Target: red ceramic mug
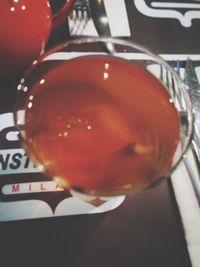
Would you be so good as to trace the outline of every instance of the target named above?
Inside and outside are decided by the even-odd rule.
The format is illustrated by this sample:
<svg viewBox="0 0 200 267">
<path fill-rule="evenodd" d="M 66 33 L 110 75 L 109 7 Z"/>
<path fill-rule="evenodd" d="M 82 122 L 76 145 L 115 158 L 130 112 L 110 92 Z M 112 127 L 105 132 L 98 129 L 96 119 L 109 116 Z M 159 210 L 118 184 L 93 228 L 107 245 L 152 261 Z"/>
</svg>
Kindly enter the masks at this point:
<svg viewBox="0 0 200 267">
<path fill-rule="evenodd" d="M 57 27 L 60 23 L 64 21 L 74 6 L 76 0 L 68 0 L 60 10 L 56 14 L 52 16 L 49 0 L 1 0 L 0 3 L 0 75 L 11 74 L 22 70 L 32 63 L 43 51 L 49 37 L 51 30 Z"/>
</svg>

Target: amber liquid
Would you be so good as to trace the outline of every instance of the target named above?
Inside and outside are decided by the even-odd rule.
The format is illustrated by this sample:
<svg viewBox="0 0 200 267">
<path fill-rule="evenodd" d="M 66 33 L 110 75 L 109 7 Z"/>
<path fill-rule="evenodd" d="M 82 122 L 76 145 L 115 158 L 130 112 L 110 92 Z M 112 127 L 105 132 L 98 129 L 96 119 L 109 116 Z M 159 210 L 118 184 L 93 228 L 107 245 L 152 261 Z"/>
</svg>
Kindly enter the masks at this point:
<svg viewBox="0 0 200 267">
<path fill-rule="evenodd" d="M 124 193 L 141 189 L 150 185 L 158 180 L 170 170 L 174 153 L 178 143 L 180 127 L 177 112 L 174 106 L 170 101 L 170 95 L 159 81 L 145 70 L 124 60 L 106 56 L 86 56 L 60 63 L 46 74 L 44 74 L 41 80 L 35 83 L 27 99 L 25 117 L 26 148 L 33 159 L 43 165 L 48 174 L 61 182 L 63 186 L 69 189 L 74 188 L 83 192 L 103 195 Z"/>
</svg>

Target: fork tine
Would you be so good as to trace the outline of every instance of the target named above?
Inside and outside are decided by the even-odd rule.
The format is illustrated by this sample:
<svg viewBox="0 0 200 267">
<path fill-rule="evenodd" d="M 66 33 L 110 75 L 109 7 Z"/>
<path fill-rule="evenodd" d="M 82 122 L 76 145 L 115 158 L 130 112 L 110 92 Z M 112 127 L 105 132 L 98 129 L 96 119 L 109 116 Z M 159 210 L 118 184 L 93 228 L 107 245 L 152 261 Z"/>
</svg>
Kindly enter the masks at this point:
<svg viewBox="0 0 200 267">
<path fill-rule="evenodd" d="M 77 0 L 75 4 L 75 6 L 68 19 L 69 25 L 70 34 L 73 35 L 78 35 L 82 34 L 89 21 L 91 17 L 91 12 L 88 0 Z"/>
<path fill-rule="evenodd" d="M 75 5 L 74 11 L 75 9 L 76 15 L 80 18 L 85 18 L 86 14 L 88 19 L 90 16 L 91 18 L 91 13 L 89 4 L 87 0 L 78 0 Z"/>
</svg>

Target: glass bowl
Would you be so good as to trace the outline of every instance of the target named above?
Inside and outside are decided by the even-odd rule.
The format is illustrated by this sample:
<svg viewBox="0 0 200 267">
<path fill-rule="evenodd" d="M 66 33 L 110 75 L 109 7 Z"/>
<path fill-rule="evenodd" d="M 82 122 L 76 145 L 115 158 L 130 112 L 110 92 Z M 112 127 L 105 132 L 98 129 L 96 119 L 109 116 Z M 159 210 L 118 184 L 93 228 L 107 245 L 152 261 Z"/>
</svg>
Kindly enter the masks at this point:
<svg viewBox="0 0 200 267">
<path fill-rule="evenodd" d="M 49 178 L 56 181 L 67 190 L 81 194 L 87 194 L 95 196 L 114 196 L 127 194 L 140 191 L 155 185 L 170 176 L 173 171 L 182 159 L 190 144 L 193 128 L 193 119 L 192 108 L 185 84 L 173 69 L 164 60 L 147 49 L 133 42 L 120 39 L 97 37 L 72 39 L 56 47 L 42 55 L 26 72 L 17 87 L 17 95 L 14 116 L 16 125 L 19 130 L 22 143 L 30 158 L 37 164 L 42 165 L 44 171 Z"/>
</svg>

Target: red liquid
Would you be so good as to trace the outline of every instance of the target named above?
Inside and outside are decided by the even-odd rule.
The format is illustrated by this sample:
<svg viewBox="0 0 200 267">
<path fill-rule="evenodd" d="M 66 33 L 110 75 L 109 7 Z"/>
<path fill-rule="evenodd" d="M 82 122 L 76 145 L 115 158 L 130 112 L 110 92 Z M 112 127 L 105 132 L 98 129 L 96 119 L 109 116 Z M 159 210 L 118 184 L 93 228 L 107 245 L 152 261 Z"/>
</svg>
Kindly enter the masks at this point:
<svg viewBox="0 0 200 267">
<path fill-rule="evenodd" d="M 112 194 L 138 190 L 147 186 L 154 182 L 169 171 L 174 153 L 179 139 L 179 119 L 174 105 L 169 102 L 170 96 L 161 83 L 154 77 L 141 68 L 124 60 L 103 56 L 91 56 L 89 57 L 81 57 L 61 63 L 42 77 L 42 80 L 33 86 L 26 105 L 25 129 L 26 135 L 26 146 L 29 153 L 35 160 L 43 165 L 50 176 L 59 178 L 66 188 L 76 187 L 85 192 L 99 194 Z"/>
</svg>

